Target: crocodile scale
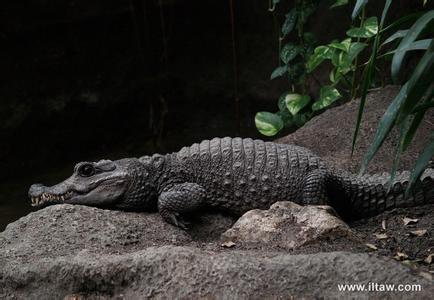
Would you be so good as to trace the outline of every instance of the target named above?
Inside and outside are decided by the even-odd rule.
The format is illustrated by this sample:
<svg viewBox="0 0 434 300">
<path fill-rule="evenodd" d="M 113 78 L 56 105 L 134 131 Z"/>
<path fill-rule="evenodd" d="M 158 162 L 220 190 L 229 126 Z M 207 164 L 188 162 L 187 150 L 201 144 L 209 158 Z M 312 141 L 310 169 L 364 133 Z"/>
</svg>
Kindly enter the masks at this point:
<svg viewBox="0 0 434 300">
<path fill-rule="evenodd" d="M 307 149 L 301 147 L 258 140 L 225 137 L 206 140 L 171 154 L 146 156 L 138 158 L 127 158 L 114 161 L 104 160 L 97 162 L 81 162 L 76 165 L 73 175 L 55 186 L 47 187 L 41 184 L 33 184 L 28 192 L 34 206 L 42 207 L 46 205 L 61 203 L 78 204 L 126 210 L 143 210 L 148 211 L 157 209 L 165 221 L 186 229 L 185 214 L 196 212 L 200 209 L 222 210 L 238 216 L 252 209 L 266 209 L 276 201 L 291 201 L 304 205 L 331 205 L 344 220 L 351 220 L 371 216 L 392 208 L 420 205 L 434 202 L 434 169 L 428 168 L 417 183 L 415 192 L 404 198 L 409 176 L 408 172 L 397 173 L 394 183 L 389 184 L 389 174 L 366 175 L 359 177 L 344 171 L 331 168 L 320 158 Z"/>
<path fill-rule="evenodd" d="M 344 219 L 354 219 L 374 215 L 391 208 L 418 205 L 434 201 L 433 185 L 434 169 L 428 169 L 422 177 L 422 182 L 415 193 L 408 198 L 404 198 L 409 172 L 398 173 L 389 191 L 387 185 L 390 174 L 356 176 L 346 172 L 329 168 L 325 162 L 306 148 L 257 140 L 225 137 L 208 140 L 183 148 L 178 152 L 163 156 L 164 162 L 163 175 L 158 183 L 160 212 L 166 208 L 171 211 L 188 212 L 203 206 L 220 209 L 238 215 L 255 208 L 266 209 L 275 201 L 288 200 L 301 204 L 330 204 Z"/>
</svg>

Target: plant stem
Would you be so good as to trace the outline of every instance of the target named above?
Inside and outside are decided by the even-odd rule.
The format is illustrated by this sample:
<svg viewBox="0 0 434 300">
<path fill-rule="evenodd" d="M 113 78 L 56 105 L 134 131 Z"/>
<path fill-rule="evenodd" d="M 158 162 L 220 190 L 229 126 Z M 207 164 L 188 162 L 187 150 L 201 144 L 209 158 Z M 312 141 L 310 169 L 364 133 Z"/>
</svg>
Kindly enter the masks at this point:
<svg viewBox="0 0 434 300">
<path fill-rule="evenodd" d="M 356 84 L 358 64 L 358 56 L 360 55 L 357 55 L 354 62 L 354 66 L 355 68 L 353 72 L 353 76 L 351 86 L 351 100 L 355 99 L 357 95 L 358 87 L 358 85 Z M 360 24 L 360 26 L 362 26 L 364 22 L 365 18 L 365 7 L 363 7 L 362 12 Z M 356 42 L 360 42 L 360 37 L 358 37 Z"/>
<path fill-rule="evenodd" d="M 276 36 L 278 40 L 278 51 L 277 55 L 278 65 L 280 68 L 281 64 L 280 55 L 282 44 L 282 40 L 283 40 L 280 34 L 280 29 L 277 20 L 276 14 L 274 9 L 270 11 L 272 15 L 272 16 L 274 27 L 275 33 L 276 31 Z"/>
<path fill-rule="evenodd" d="M 342 77 L 344 80 L 344 82 L 349 86 L 350 90 L 353 85 L 353 83 L 351 83 L 349 79 L 344 75 L 342 75 Z"/>
<path fill-rule="evenodd" d="M 300 26 L 298 26 L 298 36 L 300 45 L 302 49 L 306 49 L 305 48 L 304 41 L 304 26 L 303 22 L 300 22 Z M 301 86 L 302 90 L 302 94 L 306 94 L 307 86 L 306 80 L 303 80 Z M 306 61 L 306 59 L 304 50 L 302 52 L 301 50 L 301 54 L 303 61 Z M 304 3 L 304 1 L 303 0 L 301 5 L 303 10 L 304 7 L 303 5 Z"/>
</svg>

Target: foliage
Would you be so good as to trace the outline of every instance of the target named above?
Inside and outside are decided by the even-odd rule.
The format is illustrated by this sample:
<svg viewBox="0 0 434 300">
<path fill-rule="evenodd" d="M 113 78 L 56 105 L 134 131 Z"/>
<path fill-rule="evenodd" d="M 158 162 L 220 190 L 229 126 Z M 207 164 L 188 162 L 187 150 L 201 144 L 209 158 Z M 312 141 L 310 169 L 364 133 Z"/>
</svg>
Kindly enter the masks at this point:
<svg viewBox="0 0 434 300">
<path fill-rule="evenodd" d="M 280 51 L 281 65 L 273 71 L 271 79 L 287 75 L 293 89 L 283 94 L 278 101 L 279 111 L 266 119 L 259 112 L 256 117 L 263 120 L 256 123 L 260 132 L 266 131 L 269 135 L 273 135 L 283 128 L 294 125 L 301 126 L 318 111 L 325 109 L 342 97 L 353 98 L 360 96 L 360 103 L 353 140 L 354 149 L 362 117 L 367 94 L 369 90 L 377 85 L 380 77 L 378 63 L 386 64 L 391 57 L 390 70 L 393 81 L 399 84 L 403 62 L 411 50 L 425 51 L 408 79 L 402 78 L 404 82 L 400 92 L 392 102 L 380 122 L 374 140 L 366 155 L 360 173 L 364 172 L 369 162 L 381 146 L 391 129 L 395 126 L 399 127 L 400 134 L 393 167 L 391 181 L 395 175 L 401 153 L 408 148 L 427 110 L 434 107 L 434 42 L 433 37 L 434 10 L 407 15 L 385 26 L 386 17 L 392 1 L 386 0 L 380 21 L 375 16 L 365 17 L 365 10 L 368 0 L 356 0 L 352 12 L 353 25 L 346 32 L 346 38 L 340 41 L 334 40 L 327 44 L 313 48 L 314 39 L 309 43 L 305 37 L 307 34 L 313 38 L 313 33 L 305 32 L 303 26 L 317 5 L 317 1 L 296 0 L 296 5 L 286 16 L 281 30 L 284 38 L 296 27 L 298 34 L 298 42 L 288 42 Z M 302 83 L 308 76 L 312 76 L 317 68 L 326 61 L 332 66 L 329 77 L 330 83 L 322 84 L 318 99 L 312 100 L 310 96 L 305 94 L 306 90 Z M 407 194 L 420 176 L 434 154 L 434 133 L 426 148 L 414 166 Z M 330 6 L 333 8 L 347 5 L 349 0 L 337 0 Z M 370 50 L 367 62 L 360 64 L 361 53 Z M 402 29 L 402 25 L 413 23 L 408 29 Z M 295 92 L 295 87 L 301 88 L 302 93 Z M 264 130 L 271 125 L 273 130 Z M 361 72 L 361 80 L 356 80 Z M 281 0 L 274 0 L 276 5 Z M 363 71 L 357 70 L 363 66 Z M 424 7 L 427 1 L 423 1 Z"/>
<path fill-rule="evenodd" d="M 378 32 L 375 37 L 370 57 L 363 72 L 359 109 L 353 141 L 352 149 L 354 150 L 357 136 L 359 130 L 368 88 L 372 86 L 376 73 L 375 64 L 378 58 L 393 55 L 391 66 L 391 73 L 394 83 L 398 83 L 398 74 L 404 59 L 408 51 L 417 50 L 426 50 L 424 54 L 408 79 L 403 85 L 400 91 L 388 108 L 380 121 L 373 141 L 365 156 L 360 173 L 363 174 L 368 164 L 380 147 L 394 126 L 399 128 L 400 134 L 394 160 L 390 181 L 394 179 L 401 155 L 409 146 L 419 125 L 428 109 L 434 106 L 433 98 L 434 94 L 434 75 L 432 71 L 434 63 L 434 39 L 432 38 L 415 41 L 428 28 L 428 24 L 434 19 L 434 11 L 429 11 L 418 17 L 410 29 L 394 31 L 380 46 L 380 40 L 385 37 L 388 29 L 393 28 L 397 24 L 403 24 L 408 15 L 396 21 L 383 30 L 383 26 L 392 0 L 386 0 L 382 15 Z M 407 194 L 411 191 L 420 176 L 434 154 L 434 135 L 432 135 L 426 148 L 417 161 L 413 169 Z M 380 56 L 381 47 L 399 39 L 403 39 L 395 49 Z M 358 0 L 356 4 L 362 1 Z"/>
<path fill-rule="evenodd" d="M 367 43 L 360 42 L 360 38 L 367 39 L 376 35 L 378 31 L 377 17 L 372 17 L 361 21 L 360 26 L 350 28 L 347 32 L 348 37 L 342 41 L 334 40 L 331 43 L 314 48 L 316 41 L 313 33 L 304 31 L 306 23 L 320 1 L 304 0 L 297 0 L 294 6 L 286 16 L 281 29 L 282 39 L 288 39 L 292 30 L 297 29 L 297 39 L 293 39 L 285 44 L 280 50 L 280 65 L 271 73 L 271 79 L 286 76 L 292 88 L 291 91 L 285 92 L 280 98 L 278 102 L 279 111 L 274 114 L 278 118 L 268 119 L 274 124 L 266 124 L 262 122 L 257 122 L 259 132 L 265 131 L 264 127 L 272 126 L 277 129 L 283 121 L 284 127 L 301 126 L 318 111 L 325 109 L 347 94 L 347 90 L 340 88 L 344 86 L 348 90 L 351 86 L 351 75 L 356 72 L 358 54 L 367 47 Z M 325 61 L 329 61 L 333 67 L 330 73 L 330 83 L 322 85 L 318 98 L 314 99 L 306 94 L 306 80 L 308 76 L 315 78 L 314 70 Z M 345 6 L 349 0 L 338 0 L 331 7 Z M 287 106 L 281 105 L 282 99 L 286 99 Z M 272 1 L 275 5 L 281 1 Z M 301 92 L 295 92 L 297 87 Z M 288 109 L 294 106 L 298 109 Z"/>
<path fill-rule="evenodd" d="M 316 40 L 314 35 L 312 33 L 304 31 L 304 26 L 307 22 L 309 17 L 315 10 L 320 0 L 297 0 L 294 8 L 293 8 L 285 15 L 285 19 L 281 28 L 280 38 L 281 42 L 287 40 L 292 31 L 295 29 L 297 34 L 297 38 L 287 42 L 284 46 L 279 48 L 280 56 L 279 66 L 272 72 L 271 79 L 272 79 L 286 75 L 291 85 L 303 85 L 305 77 L 305 62 L 307 57 L 313 52 L 313 48 Z M 274 1 L 274 3 L 278 3 L 281 1 Z"/>
<path fill-rule="evenodd" d="M 274 117 L 268 117 L 266 120 L 273 123 L 268 123 L 264 122 L 264 112 L 258 113 L 255 118 L 255 122 L 259 131 L 275 135 L 284 127 L 298 126 L 302 126 L 313 114 L 311 99 L 308 95 L 304 94 L 306 89 L 306 80 L 307 72 L 306 67 L 307 60 L 313 53 L 314 47 L 316 43 L 316 39 L 313 33 L 304 30 L 309 18 L 318 6 L 320 0 L 296 0 L 295 5 L 286 15 L 280 30 L 279 42 L 285 41 L 286 42 L 279 50 L 279 66 L 271 73 L 271 79 L 282 77 L 286 78 L 292 88 L 280 97 L 278 103 L 279 111 L 275 113 L 268 113 L 267 116 L 274 115 Z M 295 93 L 296 87 L 302 90 L 302 94 Z M 269 127 L 280 128 L 276 131 L 269 131 Z M 273 0 L 273 5 L 280 3 L 280 0 Z M 295 35 L 295 38 L 290 38 L 291 33 Z M 274 13 L 274 6 L 269 10 Z"/>
<path fill-rule="evenodd" d="M 400 135 L 392 169 L 391 181 L 393 181 L 399 161 L 401 153 L 407 149 L 411 142 L 417 129 L 421 122 L 427 110 L 434 107 L 434 73 L 432 72 L 434 65 L 434 38 L 422 40 L 424 46 L 417 49 L 426 50 L 411 74 L 409 79 L 403 85 L 399 93 L 392 102 L 383 116 L 379 123 L 373 143 L 367 152 L 362 165 L 361 173 L 364 172 L 369 162 L 381 146 L 393 126 L 397 126 L 400 131 Z M 404 58 L 407 52 L 414 49 L 415 40 L 418 38 L 434 19 L 434 11 L 432 10 L 422 15 L 408 30 L 398 31 L 391 35 L 383 44 L 397 38 L 403 38 L 394 52 L 391 66 L 391 71 L 392 77 L 397 83 L 400 69 Z M 413 169 L 407 194 L 411 191 L 420 176 L 434 154 L 434 134 L 432 134 L 424 152 L 420 156 Z M 362 101 L 359 110 L 358 124 L 360 124 L 362 108 Z M 387 4 L 391 1 L 388 0 L 383 11 L 384 17 L 387 13 Z M 353 141 L 353 147 L 357 136 L 358 126 Z M 378 54 L 373 52 L 371 56 L 372 57 Z M 366 97 L 366 91 L 361 97 Z"/>
<path fill-rule="evenodd" d="M 283 122 L 279 117 L 274 114 L 267 112 L 258 112 L 256 116 L 255 121 L 257 127 L 261 133 L 262 134 L 266 136 L 272 136 L 274 135 L 283 128 Z"/>
</svg>

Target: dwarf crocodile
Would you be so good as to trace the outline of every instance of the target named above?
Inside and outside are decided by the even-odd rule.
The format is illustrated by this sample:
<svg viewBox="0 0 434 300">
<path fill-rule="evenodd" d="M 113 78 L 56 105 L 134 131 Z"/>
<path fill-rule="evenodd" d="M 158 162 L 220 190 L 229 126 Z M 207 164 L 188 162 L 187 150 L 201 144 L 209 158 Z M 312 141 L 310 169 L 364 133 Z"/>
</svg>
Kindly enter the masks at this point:
<svg viewBox="0 0 434 300">
<path fill-rule="evenodd" d="M 76 165 L 72 176 L 60 183 L 51 187 L 35 184 L 30 187 L 29 194 L 33 206 L 42 207 L 50 204 L 63 203 L 78 204 L 124 210 L 159 211 L 164 220 L 179 227 L 186 228 L 186 214 L 205 208 L 213 210 L 222 210 L 238 216 L 253 208 L 266 209 L 275 201 L 287 200 L 302 204 L 327 204 L 333 207 L 343 219 L 350 220 L 371 216 L 391 208 L 410 206 L 434 202 L 434 169 L 426 169 L 414 193 L 405 199 L 404 194 L 409 176 L 408 172 L 397 173 L 395 182 L 388 186 L 389 175 L 386 173 L 375 175 L 356 176 L 349 173 L 331 168 L 320 158 L 307 149 L 301 147 L 258 140 L 225 137 L 207 140 L 182 148 L 179 152 L 163 155 L 158 154 L 136 158 L 127 158 L 114 161 L 82 162 Z"/>
</svg>

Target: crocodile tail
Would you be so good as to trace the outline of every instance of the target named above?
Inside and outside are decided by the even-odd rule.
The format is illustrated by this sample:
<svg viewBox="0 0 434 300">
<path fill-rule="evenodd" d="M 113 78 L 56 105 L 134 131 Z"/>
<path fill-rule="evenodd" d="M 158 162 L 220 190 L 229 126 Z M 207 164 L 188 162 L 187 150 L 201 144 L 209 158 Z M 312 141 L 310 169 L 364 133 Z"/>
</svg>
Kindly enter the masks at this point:
<svg viewBox="0 0 434 300">
<path fill-rule="evenodd" d="M 434 203 L 434 168 L 427 168 L 423 174 L 411 194 L 405 197 L 405 192 L 409 182 L 410 172 L 406 171 L 397 173 L 394 182 L 390 185 L 390 174 L 387 173 L 361 176 L 361 177 L 342 172 L 338 175 L 334 176 L 332 180 L 334 184 L 334 191 L 338 191 L 336 195 L 331 195 L 330 200 L 332 201 L 331 205 L 336 208 L 339 214 L 345 219 L 355 220 L 376 215 L 388 210 L 395 208 L 416 206 L 430 203 Z M 350 199 L 345 203 L 340 202 L 344 199 Z M 341 201 L 338 203 L 333 203 L 333 201 Z"/>
</svg>

